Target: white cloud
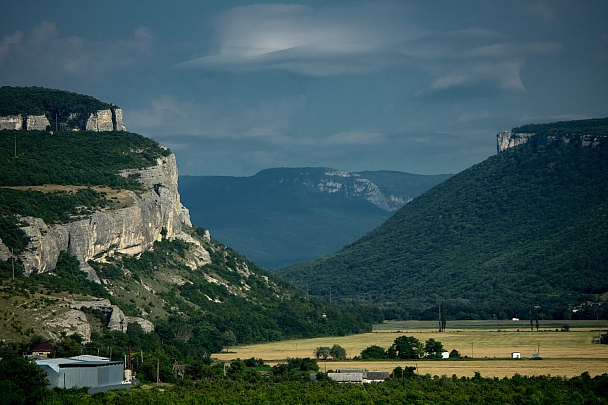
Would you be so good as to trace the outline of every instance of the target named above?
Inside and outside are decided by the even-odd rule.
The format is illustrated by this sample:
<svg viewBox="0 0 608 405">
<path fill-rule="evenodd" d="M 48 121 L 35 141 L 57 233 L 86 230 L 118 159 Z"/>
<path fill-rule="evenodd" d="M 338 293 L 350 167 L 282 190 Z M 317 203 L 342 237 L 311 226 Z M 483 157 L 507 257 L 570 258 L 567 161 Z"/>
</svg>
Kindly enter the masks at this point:
<svg viewBox="0 0 608 405">
<path fill-rule="evenodd" d="M 312 76 L 328 76 L 349 73 L 363 73 L 384 68 L 393 64 L 395 59 L 402 59 L 402 54 L 399 50 L 403 43 L 418 35 L 405 20 L 405 8 L 393 3 L 380 3 L 359 7 L 349 6 L 348 10 L 328 7 L 316 9 L 308 6 L 296 5 L 271 5 L 267 4 L 237 7 L 225 13 L 218 18 L 216 31 L 217 49 L 208 55 L 182 63 L 181 67 L 198 67 L 239 72 L 263 69 L 281 69 Z"/>
</svg>

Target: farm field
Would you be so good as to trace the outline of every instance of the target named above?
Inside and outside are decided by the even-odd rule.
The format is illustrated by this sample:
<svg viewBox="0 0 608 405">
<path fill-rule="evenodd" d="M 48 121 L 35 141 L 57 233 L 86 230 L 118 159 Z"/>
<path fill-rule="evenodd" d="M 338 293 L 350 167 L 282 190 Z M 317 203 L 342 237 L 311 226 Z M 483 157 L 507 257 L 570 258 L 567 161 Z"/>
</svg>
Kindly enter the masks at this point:
<svg viewBox="0 0 608 405">
<path fill-rule="evenodd" d="M 499 326 L 497 321 L 449 321 L 445 332 L 437 333 L 437 321 L 409 321 L 404 322 L 388 322 L 375 326 L 371 333 L 347 336 L 283 341 L 230 348 L 213 356 L 219 360 L 228 361 L 238 358 L 260 358 L 270 365 L 283 361 L 289 357 L 313 357 L 313 351 L 316 347 L 337 344 L 345 348 L 349 358 L 359 355 L 362 350 L 371 345 L 389 347 L 397 337 L 404 335 L 413 336 L 423 342 L 430 338 L 440 341 L 446 350 L 458 350 L 463 358 L 446 360 L 422 360 L 334 361 L 319 361 L 320 371 L 350 368 L 365 368 L 369 370 L 391 371 L 398 366 L 416 366 L 419 374 L 471 376 L 478 372 L 485 377 L 509 377 L 517 373 L 524 375 L 546 375 L 572 377 L 587 371 L 592 376 L 608 373 L 608 345 L 592 344 L 593 337 L 597 337 L 601 330 L 608 333 L 608 321 L 542 321 L 538 330 L 531 331 L 529 321 L 501 321 Z M 522 359 L 510 359 L 511 352 L 520 352 Z M 542 360 L 531 360 L 534 353 L 538 353 Z M 566 323 L 570 328 L 569 332 L 560 331 Z"/>
</svg>

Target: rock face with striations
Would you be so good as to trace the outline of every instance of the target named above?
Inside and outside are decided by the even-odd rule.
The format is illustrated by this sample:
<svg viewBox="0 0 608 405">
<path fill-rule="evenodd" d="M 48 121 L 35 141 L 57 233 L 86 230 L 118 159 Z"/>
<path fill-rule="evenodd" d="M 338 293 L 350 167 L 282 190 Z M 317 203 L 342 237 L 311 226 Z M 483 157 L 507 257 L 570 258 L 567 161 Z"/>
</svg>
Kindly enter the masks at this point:
<svg viewBox="0 0 608 405">
<path fill-rule="evenodd" d="M 132 170 L 122 173 L 126 176 L 132 173 L 138 173 L 140 182 L 149 190 L 140 194 L 128 192 L 133 202 L 130 206 L 121 209 L 97 211 L 87 218 L 64 224 L 47 225 L 39 218 L 27 217 L 21 218 L 30 225 L 23 228 L 30 239 L 28 247 L 20 257 L 24 265 L 26 274 L 48 272 L 55 267 L 60 252 L 65 250 L 77 257 L 83 270 L 87 271 L 90 279 L 99 282 L 99 278 L 87 263 L 88 260 L 102 260 L 107 256 L 116 252 L 131 255 L 139 254 L 151 248 L 155 241 L 161 240 L 163 236 L 169 239 L 181 238 L 191 243 L 198 243 L 182 231 L 182 225 L 191 226 L 188 210 L 181 204 L 177 186 L 178 175 L 175 156 L 172 154 L 163 158 L 159 158 L 156 166 L 141 170 Z M 199 245 L 201 263 L 210 262 L 210 255 Z"/>
<path fill-rule="evenodd" d="M 122 119 L 122 110 L 117 108 L 113 109 L 109 109 L 96 111 L 95 113 L 91 113 L 86 123 L 86 130 L 98 132 L 105 131 L 125 131 L 126 129 Z"/>
<path fill-rule="evenodd" d="M 534 144 L 538 146 L 552 144 L 561 144 L 565 145 L 570 144 L 582 147 L 594 147 L 608 141 L 608 137 L 599 135 L 594 135 L 558 133 L 537 134 L 535 133 L 515 133 L 511 131 L 502 131 L 497 134 L 497 152 L 500 153 L 506 150 L 529 142 L 533 140 Z"/>
</svg>

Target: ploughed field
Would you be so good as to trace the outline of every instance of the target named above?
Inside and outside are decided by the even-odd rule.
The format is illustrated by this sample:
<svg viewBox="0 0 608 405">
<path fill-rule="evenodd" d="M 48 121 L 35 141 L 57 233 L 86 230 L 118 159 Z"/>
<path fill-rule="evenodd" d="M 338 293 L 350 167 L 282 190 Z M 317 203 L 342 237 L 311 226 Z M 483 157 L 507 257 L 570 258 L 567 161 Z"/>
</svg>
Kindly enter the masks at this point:
<svg viewBox="0 0 608 405">
<path fill-rule="evenodd" d="M 437 332 L 439 322 L 423 321 L 387 322 L 374 327 L 373 332 L 357 335 L 284 341 L 228 348 L 224 352 L 214 355 L 216 359 L 227 361 L 234 359 L 260 358 L 270 365 L 295 357 L 314 357 L 313 352 L 316 347 L 339 345 L 345 348 L 349 359 L 360 354 L 368 346 L 377 345 L 387 349 L 396 338 L 403 335 L 415 337 L 423 343 L 430 338 L 440 341 L 448 352 L 457 349 L 461 356 L 459 359 L 436 360 L 419 359 L 415 360 L 388 360 L 348 361 L 319 360 L 320 371 L 353 368 L 361 368 L 378 371 L 391 371 L 398 366 L 415 366 L 420 374 L 473 377 L 476 371 L 485 377 L 510 377 L 517 373 L 530 376 L 541 375 L 572 377 L 587 371 L 592 376 L 608 373 L 608 345 L 593 344 L 593 339 L 601 333 L 608 333 L 608 321 L 540 321 L 539 330 L 531 331 L 529 321 L 502 321 L 448 321 L 446 332 Z M 522 359 L 511 359 L 512 352 L 519 352 Z M 565 325 L 569 325 L 569 331 L 561 331 Z M 532 359 L 536 353 L 540 359 Z"/>
</svg>

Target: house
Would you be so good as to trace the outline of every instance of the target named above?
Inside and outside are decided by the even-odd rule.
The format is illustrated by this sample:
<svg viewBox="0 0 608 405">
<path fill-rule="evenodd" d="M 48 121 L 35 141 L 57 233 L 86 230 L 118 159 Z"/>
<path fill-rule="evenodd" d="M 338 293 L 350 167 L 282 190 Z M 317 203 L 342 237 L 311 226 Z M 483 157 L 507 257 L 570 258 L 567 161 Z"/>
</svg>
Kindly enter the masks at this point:
<svg viewBox="0 0 608 405">
<path fill-rule="evenodd" d="M 520 359 L 521 357 L 521 353 L 519 352 L 512 352 L 511 354 L 511 358 L 514 359 Z"/>
<path fill-rule="evenodd" d="M 53 349 L 54 348 L 50 343 L 46 342 L 43 342 L 38 345 L 33 348 L 32 348 L 30 353 L 32 357 L 48 357 Z"/>
<path fill-rule="evenodd" d="M 96 356 L 78 356 L 69 358 L 41 359 L 35 361 L 37 365 L 45 371 L 49 382 L 48 388 L 64 388 L 87 387 L 90 394 L 106 391 L 112 389 L 119 389 L 130 388 L 130 384 L 124 384 L 124 366 L 122 362 L 116 361 L 112 361 L 108 358 Z"/>
</svg>

